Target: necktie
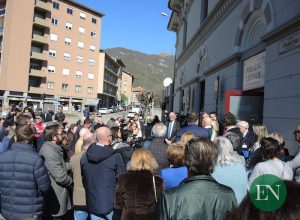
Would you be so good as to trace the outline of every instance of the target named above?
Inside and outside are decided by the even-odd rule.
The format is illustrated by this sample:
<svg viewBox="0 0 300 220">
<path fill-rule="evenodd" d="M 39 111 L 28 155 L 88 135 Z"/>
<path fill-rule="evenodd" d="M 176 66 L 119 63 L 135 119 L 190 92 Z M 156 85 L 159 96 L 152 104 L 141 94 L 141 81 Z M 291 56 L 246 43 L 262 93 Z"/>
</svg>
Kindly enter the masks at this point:
<svg viewBox="0 0 300 220">
<path fill-rule="evenodd" d="M 170 139 L 172 134 L 173 122 L 172 120 L 169 124 L 168 133 L 168 139 Z"/>
</svg>

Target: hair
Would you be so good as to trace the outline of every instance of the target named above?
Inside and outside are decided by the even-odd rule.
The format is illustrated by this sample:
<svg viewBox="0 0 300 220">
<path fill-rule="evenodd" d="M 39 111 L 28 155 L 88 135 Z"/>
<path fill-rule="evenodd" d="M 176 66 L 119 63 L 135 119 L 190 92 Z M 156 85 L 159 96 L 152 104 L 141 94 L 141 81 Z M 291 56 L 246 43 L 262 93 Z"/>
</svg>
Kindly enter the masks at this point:
<svg viewBox="0 0 300 220">
<path fill-rule="evenodd" d="M 6 117 L 3 123 L 3 127 L 6 127 L 4 128 L 11 126 L 15 125 L 14 124 L 14 117 L 13 116 L 9 116 L 7 117 Z"/>
<path fill-rule="evenodd" d="M 257 141 L 260 142 L 261 139 L 268 136 L 268 132 L 266 126 L 262 124 L 257 124 L 253 126 L 253 131 L 256 137 L 257 137 Z"/>
<path fill-rule="evenodd" d="M 31 116 L 26 115 L 22 113 L 23 114 L 20 114 L 17 118 L 15 123 L 16 125 L 16 127 L 23 125 L 28 124 L 28 120 L 29 122 L 31 118 L 29 117 Z"/>
<path fill-rule="evenodd" d="M 214 114 L 217 118 L 218 116 L 217 112 L 213 111 L 209 113 L 209 115 Z"/>
<path fill-rule="evenodd" d="M 112 140 L 114 140 L 119 137 L 118 136 L 119 127 L 111 127 L 110 129 L 112 136 Z"/>
<path fill-rule="evenodd" d="M 183 166 L 185 163 L 185 157 L 184 153 L 185 149 L 184 145 L 180 144 L 176 143 L 178 144 L 172 144 L 168 146 L 167 153 L 167 157 L 170 164 L 176 166 Z"/>
<path fill-rule="evenodd" d="M 221 166 L 226 166 L 231 164 L 234 163 L 239 160 L 239 155 L 233 150 L 233 146 L 231 142 L 227 138 L 223 137 L 217 137 L 214 142 L 216 144 L 218 152 L 218 156 L 217 163 Z"/>
<path fill-rule="evenodd" d="M 200 116 L 196 113 L 192 113 L 188 115 L 187 119 L 188 123 L 196 123 L 198 121 L 199 117 Z"/>
<path fill-rule="evenodd" d="M 245 197 L 237 209 L 231 214 L 230 219 L 233 220 L 239 219 L 248 220 L 258 219 L 269 220 L 294 220 L 299 219 L 300 211 L 298 202 L 300 195 L 300 184 L 296 182 L 288 181 L 284 181 L 287 191 L 287 196 L 285 201 L 281 207 L 276 210 L 272 212 L 267 212 L 261 211 L 254 206 L 250 198 L 249 192 Z"/>
<path fill-rule="evenodd" d="M 167 128 L 166 125 L 165 125 L 162 123 L 157 123 L 153 126 L 152 131 L 152 136 L 155 137 L 163 137 L 165 136 L 167 132 Z"/>
<path fill-rule="evenodd" d="M 51 126 L 45 128 L 44 133 L 44 140 L 47 141 L 52 141 L 53 137 L 57 135 L 58 133 L 59 125 L 57 124 L 55 124 Z"/>
<path fill-rule="evenodd" d="M 158 165 L 155 159 L 150 151 L 146 149 L 140 148 L 136 150 L 135 150 L 133 154 L 132 153 L 131 161 L 130 165 L 129 170 L 134 171 L 140 171 L 145 170 L 153 172 L 154 170 L 158 168 Z"/>
<path fill-rule="evenodd" d="M 73 123 L 73 124 L 70 125 L 68 131 L 66 132 L 71 133 L 74 128 L 78 126 L 77 125 Z"/>
<path fill-rule="evenodd" d="M 213 142 L 208 139 L 202 138 L 197 138 L 199 137 L 191 139 L 186 145 L 185 148 L 185 157 L 187 168 L 188 166 L 189 173 L 191 176 L 200 175 L 209 175 L 212 173 L 217 160 L 218 155 L 217 148 Z"/>
<path fill-rule="evenodd" d="M 283 136 L 279 133 L 278 132 L 274 132 L 268 135 L 268 137 L 270 137 L 278 141 L 279 145 L 282 145 L 280 146 L 284 145 L 284 140 Z"/>
<path fill-rule="evenodd" d="M 29 125 L 25 124 L 25 125 L 18 126 L 15 131 L 16 135 L 17 142 L 25 143 L 29 143 L 33 140 L 34 134 L 34 132 L 31 126 L 32 125 Z"/>
<path fill-rule="evenodd" d="M 280 145 L 279 147 L 279 142 L 275 139 L 270 137 L 266 137 L 261 139 L 260 143 L 262 151 L 262 152 L 264 159 L 268 160 L 269 159 L 273 159 L 273 158 L 278 156 Z"/>
<path fill-rule="evenodd" d="M 37 112 L 35 115 L 35 120 L 36 118 L 36 117 L 40 117 L 42 122 L 44 122 L 44 118 L 42 112 Z"/>
<path fill-rule="evenodd" d="M 91 119 L 87 118 L 84 120 L 84 124 L 92 124 L 93 122 Z"/>
<path fill-rule="evenodd" d="M 189 140 L 190 140 L 195 137 L 194 136 L 191 132 L 187 132 L 185 133 L 181 136 L 180 143 L 184 145 L 185 146 Z"/>
<path fill-rule="evenodd" d="M 15 133 L 15 126 L 8 126 L 5 131 L 5 135 L 8 136 L 13 136 Z"/>
<path fill-rule="evenodd" d="M 129 139 L 127 138 L 133 135 L 133 132 L 129 130 L 122 130 L 121 135 L 122 142 L 123 141 L 125 142 Z"/>
<path fill-rule="evenodd" d="M 227 125 L 228 126 L 233 126 L 237 124 L 237 120 L 235 115 L 230 112 L 227 112 L 223 114 L 222 117 L 222 121 L 226 128 Z"/>
<path fill-rule="evenodd" d="M 247 129 L 249 128 L 249 123 L 246 121 L 240 121 L 236 124 L 239 126 L 241 126 Z"/>
<path fill-rule="evenodd" d="M 231 143 L 233 147 L 233 150 L 236 151 L 237 151 L 237 150 L 240 146 L 241 145 L 241 141 L 242 141 L 240 136 L 237 134 L 233 132 L 229 131 L 230 132 L 227 132 L 222 136 L 228 139 Z"/>
</svg>

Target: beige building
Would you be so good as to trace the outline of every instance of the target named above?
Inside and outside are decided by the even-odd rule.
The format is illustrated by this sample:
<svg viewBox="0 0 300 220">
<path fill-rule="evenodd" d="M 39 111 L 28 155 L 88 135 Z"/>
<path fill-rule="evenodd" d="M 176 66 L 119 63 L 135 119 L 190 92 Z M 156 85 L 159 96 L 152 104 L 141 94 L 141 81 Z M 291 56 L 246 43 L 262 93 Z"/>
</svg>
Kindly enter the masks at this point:
<svg viewBox="0 0 300 220">
<path fill-rule="evenodd" d="M 122 70 L 125 66 L 123 62 L 121 60 L 112 58 L 108 54 L 103 51 L 100 51 L 99 56 L 99 64 L 98 81 L 97 79 L 98 85 L 98 90 L 97 90 L 99 102 L 99 107 L 101 108 L 106 107 L 106 108 L 114 106 L 117 106 L 121 100 L 120 97 L 120 87 L 122 74 Z"/>
<path fill-rule="evenodd" d="M 55 0 L 51 2 L 46 0 L 27 0 L 25 1 L 8 0 L 4 1 L 0 1 L 0 30 L 1 52 L 0 79 L 0 87 L 1 105 L 6 106 L 20 103 L 31 104 L 37 107 L 43 107 L 43 98 L 45 107 L 52 107 L 59 104 L 63 105 L 65 109 L 81 109 L 85 105 L 90 106 L 91 110 L 95 109 L 98 103 L 97 94 L 97 81 L 99 65 L 98 58 L 98 53 L 100 46 L 101 18 L 103 14 L 71 0 Z"/>
<path fill-rule="evenodd" d="M 122 72 L 121 90 L 121 94 L 124 94 L 128 99 L 126 105 L 130 105 L 132 101 L 132 86 L 134 78 L 134 76 L 129 73 L 125 71 Z"/>
</svg>

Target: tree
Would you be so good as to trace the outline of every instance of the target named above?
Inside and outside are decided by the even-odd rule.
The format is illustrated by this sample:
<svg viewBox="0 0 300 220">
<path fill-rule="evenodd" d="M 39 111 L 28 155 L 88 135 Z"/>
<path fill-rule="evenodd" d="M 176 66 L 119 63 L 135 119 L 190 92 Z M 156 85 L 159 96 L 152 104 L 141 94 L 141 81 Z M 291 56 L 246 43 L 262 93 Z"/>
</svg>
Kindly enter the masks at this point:
<svg viewBox="0 0 300 220">
<path fill-rule="evenodd" d="M 122 92 L 121 97 L 121 101 L 123 105 L 127 105 L 128 103 L 128 97 L 124 94 Z"/>
</svg>

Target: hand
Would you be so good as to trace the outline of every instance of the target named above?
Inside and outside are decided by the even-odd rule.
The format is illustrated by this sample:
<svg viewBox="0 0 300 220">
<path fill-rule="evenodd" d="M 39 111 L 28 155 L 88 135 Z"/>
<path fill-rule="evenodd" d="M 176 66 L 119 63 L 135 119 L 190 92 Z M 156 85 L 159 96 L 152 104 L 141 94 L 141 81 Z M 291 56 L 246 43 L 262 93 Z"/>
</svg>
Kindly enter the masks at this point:
<svg viewBox="0 0 300 220">
<path fill-rule="evenodd" d="M 169 145 L 172 143 L 170 140 L 166 139 L 165 140 L 166 144 Z"/>
</svg>

